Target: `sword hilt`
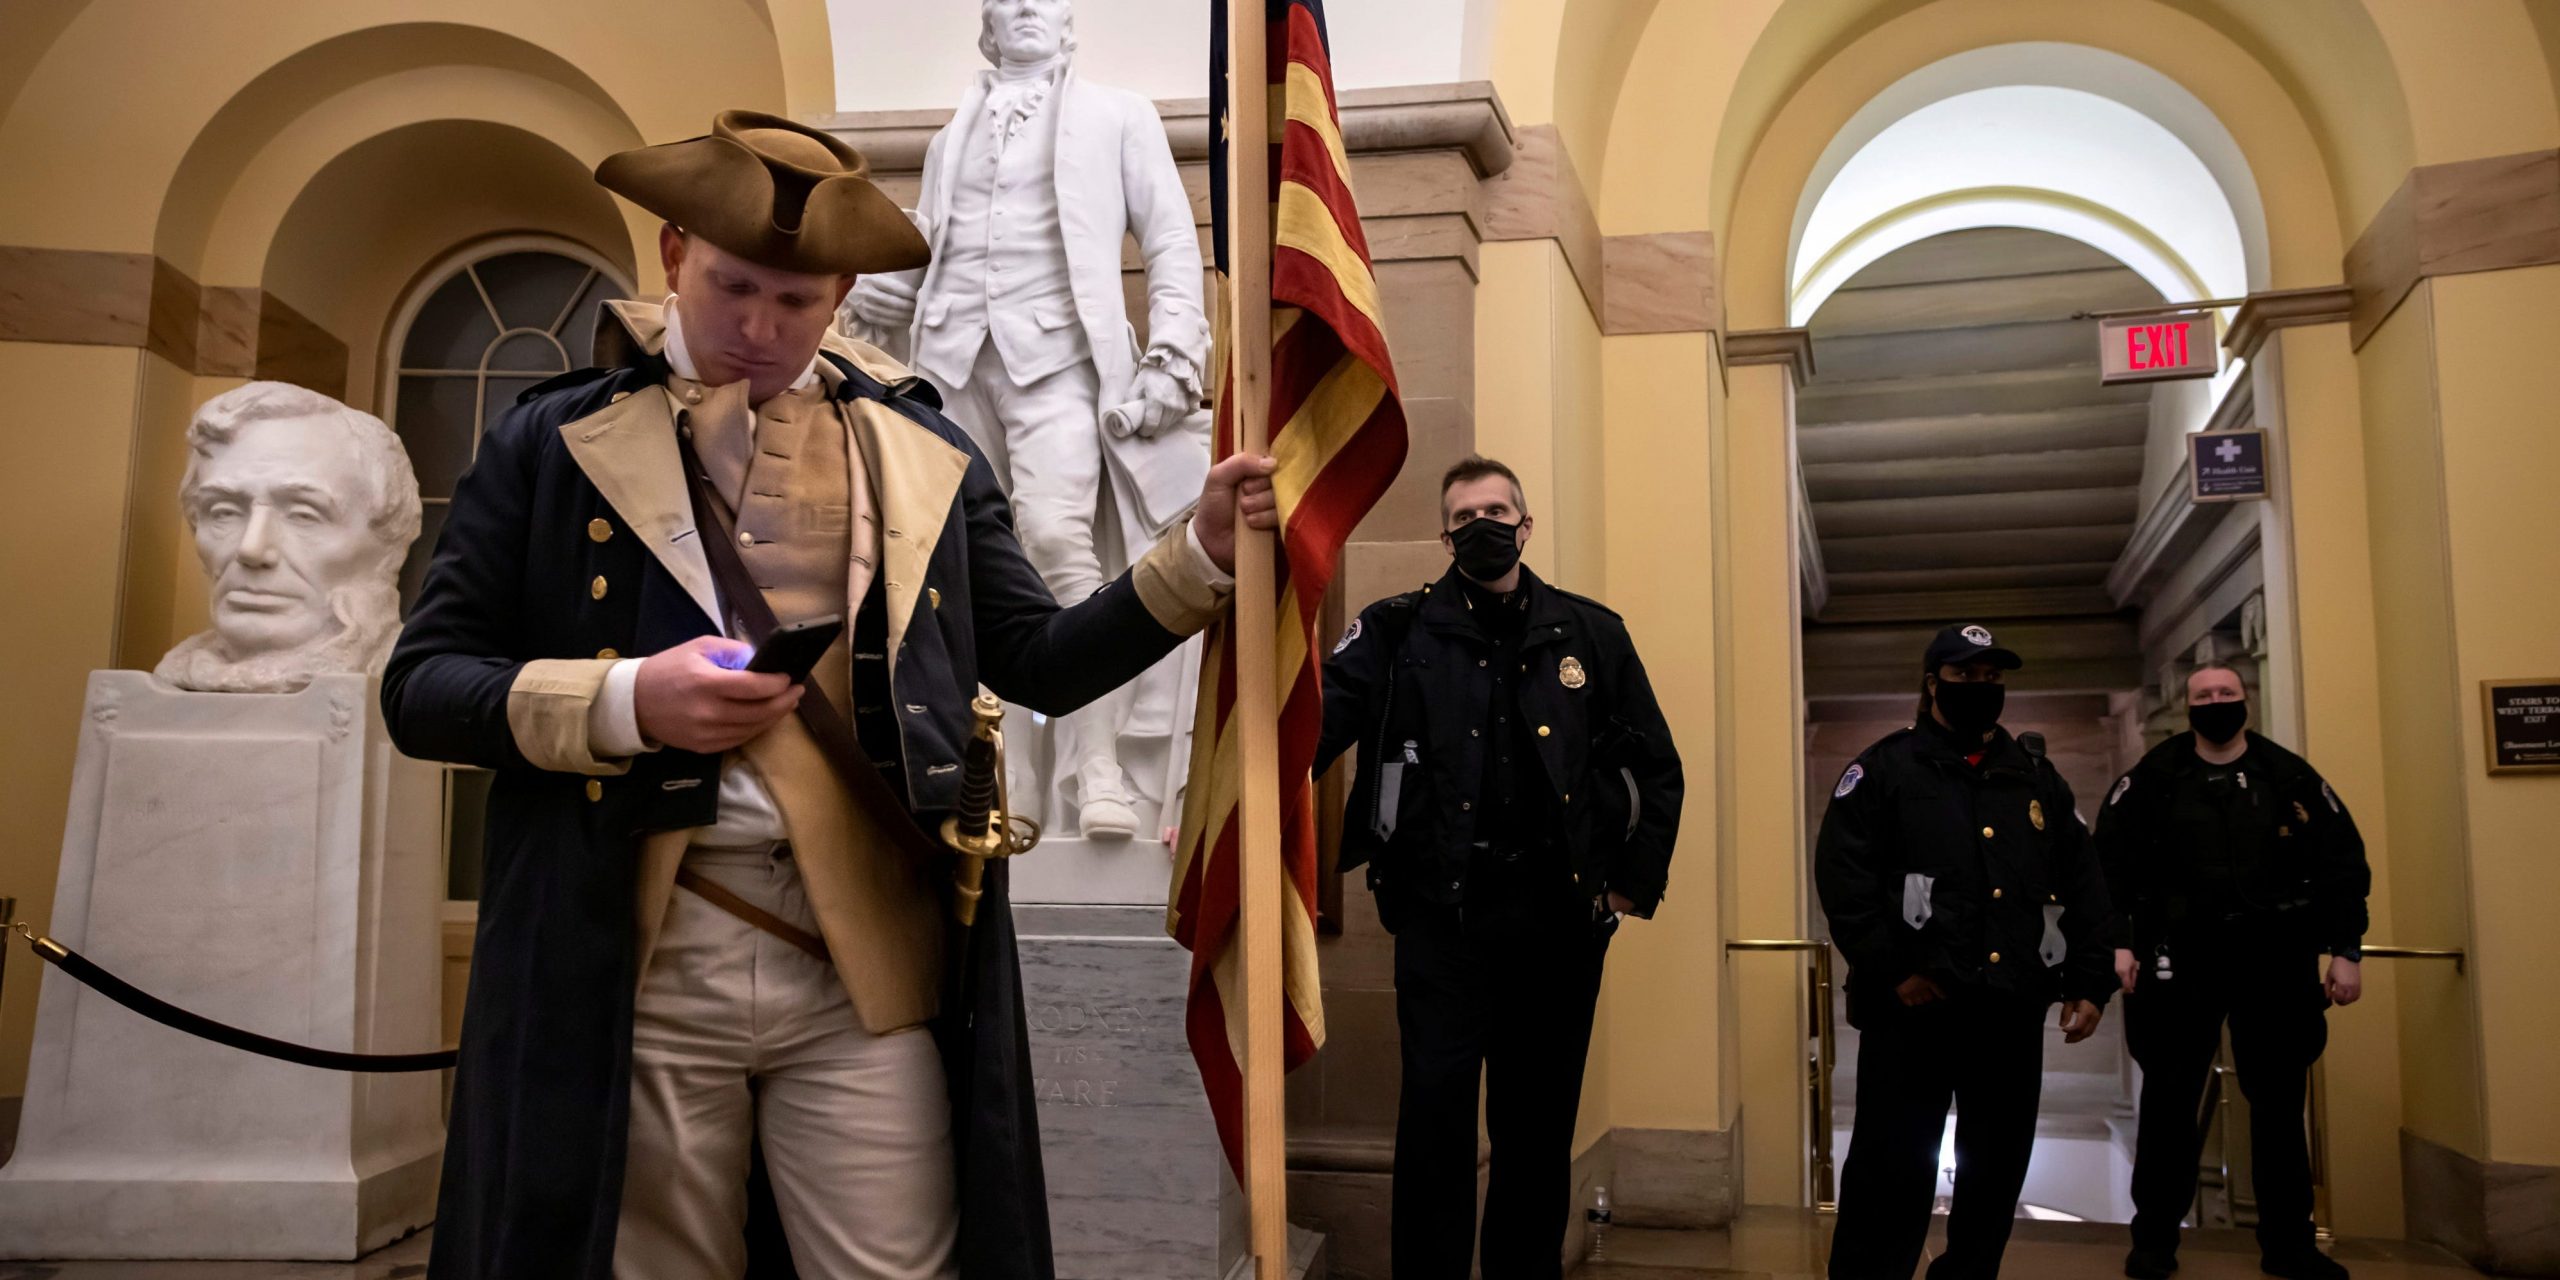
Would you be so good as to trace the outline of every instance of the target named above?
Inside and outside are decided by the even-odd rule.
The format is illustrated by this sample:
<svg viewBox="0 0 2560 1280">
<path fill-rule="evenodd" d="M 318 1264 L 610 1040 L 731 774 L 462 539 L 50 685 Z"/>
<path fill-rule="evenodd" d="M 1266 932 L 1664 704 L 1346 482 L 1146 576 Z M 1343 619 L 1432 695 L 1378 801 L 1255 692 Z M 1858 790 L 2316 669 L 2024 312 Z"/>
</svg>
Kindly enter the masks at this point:
<svg viewBox="0 0 2560 1280">
<path fill-rule="evenodd" d="M 962 857 L 954 870 L 954 915 L 962 926 L 974 925 L 987 860 L 1024 853 L 1038 842 L 1039 825 L 1009 812 L 1004 776 L 1003 702 L 991 694 L 979 694 L 973 701 L 974 730 L 963 754 L 960 793 L 954 812 L 942 825 L 942 839 Z"/>
</svg>

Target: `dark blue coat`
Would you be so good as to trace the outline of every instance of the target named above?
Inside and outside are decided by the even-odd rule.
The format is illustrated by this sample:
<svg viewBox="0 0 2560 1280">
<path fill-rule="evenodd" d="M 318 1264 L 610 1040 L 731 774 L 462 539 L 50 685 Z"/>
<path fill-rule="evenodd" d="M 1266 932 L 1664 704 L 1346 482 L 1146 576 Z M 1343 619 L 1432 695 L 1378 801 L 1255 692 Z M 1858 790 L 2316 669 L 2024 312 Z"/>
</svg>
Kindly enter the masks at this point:
<svg viewBox="0 0 2560 1280">
<path fill-rule="evenodd" d="M 590 522 L 618 515 L 567 445 L 565 430 L 667 376 L 655 357 L 636 356 L 626 368 L 577 372 L 535 389 L 488 431 L 458 488 L 418 600 L 383 679 L 383 708 L 393 739 L 406 754 L 494 770 L 487 815 L 485 872 L 430 1275 L 449 1279 L 609 1278 L 621 1194 L 635 987 L 635 853 L 645 833 L 710 824 L 716 814 L 719 758 L 670 749 L 642 756 L 590 800 L 589 778 L 534 768 L 516 742 L 508 716 L 509 687 L 531 659 L 648 655 L 717 630 L 694 596 L 639 537 L 589 538 Z M 906 613 L 894 682 L 876 663 L 854 663 L 862 739 L 928 831 L 954 802 L 972 695 L 981 681 L 1010 701 L 1055 715 L 1074 709 L 1139 674 L 1181 640 L 1145 606 L 1127 574 L 1071 608 L 1060 608 L 1022 552 L 994 472 L 914 383 L 892 388 L 840 359 L 839 397 L 878 399 L 967 460 L 920 576 L 893 594 L 883 580 L 861 607 L 876 619 L 892 599 Z M 1049 1238 L 1017 967 L 999 863 L 972 933 L 978 989 L 937 1024 L 951 1083 L 960 1185 L 962 1274 L 970 1280 L 1049 1276 Z"/>
</svg>

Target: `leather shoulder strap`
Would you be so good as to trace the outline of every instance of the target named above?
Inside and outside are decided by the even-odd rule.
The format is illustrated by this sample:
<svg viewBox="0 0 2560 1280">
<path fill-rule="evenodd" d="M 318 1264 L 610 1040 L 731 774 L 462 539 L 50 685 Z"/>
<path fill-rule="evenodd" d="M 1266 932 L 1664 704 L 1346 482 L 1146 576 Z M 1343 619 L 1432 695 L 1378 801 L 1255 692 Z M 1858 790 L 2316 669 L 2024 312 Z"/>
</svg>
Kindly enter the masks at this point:
<svg viewBox="0 0 2560 1280">
<path fill-rule="evenodd" d="M 777 628 L 778 620 L 738 554 L 732 516 L 710 484 L 692 440 L 688 415 L 678 413 L 677 438 L 699 536 L 725 611 L 735 620 L 732 633 L 753 636 L 759 644 Z M 902 818 L 909 810 L 864 751 L 853 723 L 814 682 L 806 685 L 796 712 L 857 803 L 879 815 L 902 815 L 901 820 L 882 823 L 916 856 L 931 856 L 941 851 L 913 821 Z"/>
</svg>

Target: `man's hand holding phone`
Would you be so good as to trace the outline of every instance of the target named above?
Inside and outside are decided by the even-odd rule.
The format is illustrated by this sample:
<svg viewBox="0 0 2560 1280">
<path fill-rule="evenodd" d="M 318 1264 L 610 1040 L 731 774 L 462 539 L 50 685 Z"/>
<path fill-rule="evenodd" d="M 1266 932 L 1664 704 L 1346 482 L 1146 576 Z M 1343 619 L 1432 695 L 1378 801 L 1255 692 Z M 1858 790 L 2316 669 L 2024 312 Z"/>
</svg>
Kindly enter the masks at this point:
<svg viewBox="0 0 2560 1280">
<path fill-rule="evenodd" d="M 643 659 L 633 683 L 634 706 L 641 734 L 650 741 L 700 753 L 723 753 L 753 739 L 796 708 L 802 689 L 789 675 L 745 670 L 755 647 L 722 637 L 705 635 Z"/>
</svg>

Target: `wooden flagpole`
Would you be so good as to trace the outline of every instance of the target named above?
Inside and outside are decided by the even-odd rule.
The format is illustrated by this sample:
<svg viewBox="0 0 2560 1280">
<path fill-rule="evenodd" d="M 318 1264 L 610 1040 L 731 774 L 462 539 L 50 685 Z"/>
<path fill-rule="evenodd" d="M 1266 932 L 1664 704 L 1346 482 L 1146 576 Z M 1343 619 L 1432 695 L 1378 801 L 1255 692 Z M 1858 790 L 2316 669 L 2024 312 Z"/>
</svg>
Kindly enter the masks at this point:
<svg viewBox="0 0 2560 1280">
<path fill-rule="evenodd" d="M 1236 720 L 1240 741 L 1239 941 L 1244 992 L 1243 1141 L 1250 1250 L 1257 1280 L 1286 1280 L 1288 1265 L 1285 1168 L 1283 918 L 1278 775 L 1275 562 L 1275 536 L 1246 528 L 1238 512 L 1234 629 L 1238 678 Z M 1269 452 L 1273 207 L 1270 186 L 1266 25 L 1262 0 L 1229 0 L 1228 101 L 1229 331 L 1233 346 L 1229 384 L 1240 450 L 1255 456 Z"/>
</svg>

